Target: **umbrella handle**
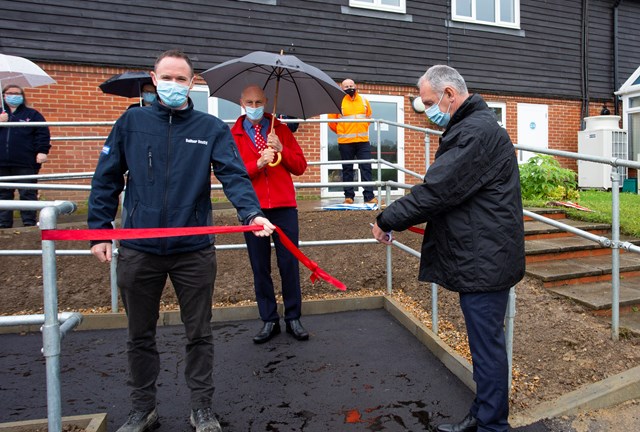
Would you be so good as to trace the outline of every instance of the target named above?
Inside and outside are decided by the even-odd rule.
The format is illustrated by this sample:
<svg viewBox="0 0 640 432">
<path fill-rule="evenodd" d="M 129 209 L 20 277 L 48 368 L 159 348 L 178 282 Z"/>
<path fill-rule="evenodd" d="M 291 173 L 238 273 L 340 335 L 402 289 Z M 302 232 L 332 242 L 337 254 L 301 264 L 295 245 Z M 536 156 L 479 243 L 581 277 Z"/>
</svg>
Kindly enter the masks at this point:
<svg viewBox="0 0 640 432">
<path fill-rule="evenodd" d="M 281 163 L 282 159 L 282 156 L 280 152 L 277 152 L 277 160 L 274 162 L 268 163 L 268 166 L 272 167 L 276 167 L 277 166 Z"/>
</svg>

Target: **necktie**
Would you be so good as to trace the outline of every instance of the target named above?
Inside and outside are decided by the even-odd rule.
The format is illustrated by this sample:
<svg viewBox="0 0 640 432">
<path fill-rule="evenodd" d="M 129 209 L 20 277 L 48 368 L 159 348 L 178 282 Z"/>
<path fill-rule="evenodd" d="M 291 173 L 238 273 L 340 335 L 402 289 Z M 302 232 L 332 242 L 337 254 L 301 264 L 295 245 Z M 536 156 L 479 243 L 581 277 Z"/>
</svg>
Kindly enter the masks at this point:
<svg viewBox="0 0 640 432">
<path fill-rule="evenodd" d="M 262 125 L 258 124 L 254 126 L 255 132 L 255 144 L 258 150 L 258 151 L 262 151 L 266 149 L 267 148 L 267 144 L 264 138 L 261 133 Z"/>
</svg>

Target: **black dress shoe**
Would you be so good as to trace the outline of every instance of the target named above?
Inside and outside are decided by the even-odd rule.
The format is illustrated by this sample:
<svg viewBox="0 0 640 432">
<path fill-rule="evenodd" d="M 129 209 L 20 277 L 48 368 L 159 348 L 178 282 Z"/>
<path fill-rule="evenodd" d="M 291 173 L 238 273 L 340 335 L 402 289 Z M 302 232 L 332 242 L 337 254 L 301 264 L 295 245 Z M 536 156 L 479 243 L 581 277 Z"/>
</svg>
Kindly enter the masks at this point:
<svg viewBox="0 0 640 432">
<path fill-rule="evenodd" d="M 436 427 L 438 432 L 477 432 L 477 419 L 470 414 L 468 414 L 461 422 L 454 424 L 442 424 Z"/>
<path fill-rule="evenodd" d="M 253 339 L 253 342 L 257 344 L 265 343 L 281 332 L 280 326 L 279 322 L 265 322 L 262 329 L 260 331 Z"/>
<path fill-rule="evenodd" d="M 286 332 L 292 335 L 296 339 L 300 341 L 309 340 L 309 334 L 304 328 L 301 323 L 299 319 L 295 319 L 286 322 Z"/>
</svg>

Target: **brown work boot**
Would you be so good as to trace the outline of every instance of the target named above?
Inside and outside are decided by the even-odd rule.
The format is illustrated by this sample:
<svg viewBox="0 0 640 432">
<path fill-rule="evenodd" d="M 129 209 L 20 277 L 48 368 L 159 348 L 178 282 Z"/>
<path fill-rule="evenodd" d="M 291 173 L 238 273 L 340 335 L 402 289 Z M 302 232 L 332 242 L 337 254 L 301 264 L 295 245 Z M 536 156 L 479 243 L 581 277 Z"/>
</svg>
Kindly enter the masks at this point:
<svg viewBox="0 0 640 432">
<path fill-rule="evenodd" d="M 344 202 L 342 203 L 347 204 L 352 204 L 354 203 L 354 199 L 352 198 L 345 198 Z"/>
</svg>

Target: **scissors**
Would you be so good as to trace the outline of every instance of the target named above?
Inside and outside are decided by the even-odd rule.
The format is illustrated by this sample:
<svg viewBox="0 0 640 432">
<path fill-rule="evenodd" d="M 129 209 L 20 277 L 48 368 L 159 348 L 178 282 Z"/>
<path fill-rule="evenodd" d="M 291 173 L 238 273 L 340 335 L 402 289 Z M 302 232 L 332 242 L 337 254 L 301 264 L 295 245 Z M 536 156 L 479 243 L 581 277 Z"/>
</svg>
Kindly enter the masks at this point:
<svg viewBox="0 0 640 432">
<path fill-rule="evenodd" d="M 386 232 L 387 240 L 387 241 L 392 242 L 393 240 L 392 231 L 388 231 L 390 232 Z M 372 223 L 370 223 L 370 227 L 373 228 L 374 226 L 374 224 Z"/>
</svg>

